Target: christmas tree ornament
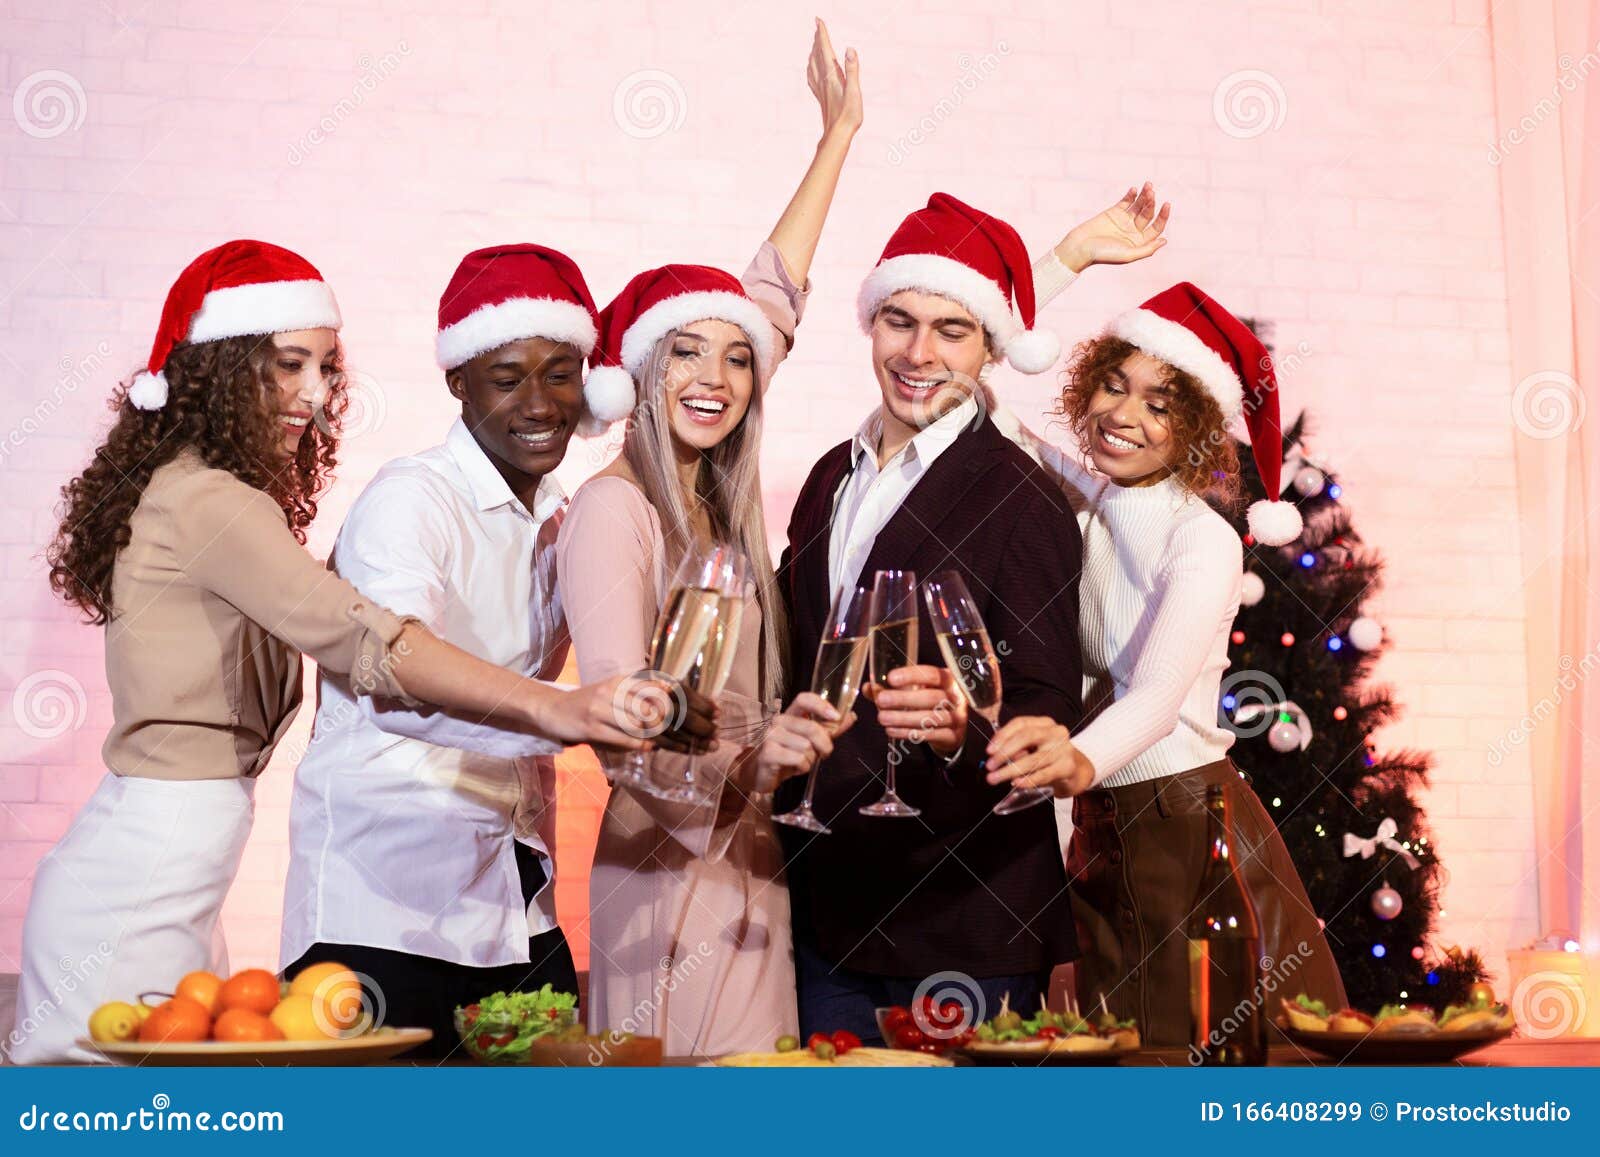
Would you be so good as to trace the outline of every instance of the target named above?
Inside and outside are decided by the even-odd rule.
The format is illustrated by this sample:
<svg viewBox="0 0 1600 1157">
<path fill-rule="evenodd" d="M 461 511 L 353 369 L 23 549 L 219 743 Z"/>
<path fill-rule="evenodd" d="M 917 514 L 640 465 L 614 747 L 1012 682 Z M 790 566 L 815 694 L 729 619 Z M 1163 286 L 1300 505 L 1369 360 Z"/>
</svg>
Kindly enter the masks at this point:
<svg viewBox="0 0 1600 1157">
<path fill-rule="evenodd" d="M 1246 634 L 1241 630 L 1234 630 L 1230 636 L 1231 642 L 1235 645 L 1241 645 L 1245 642 Z"/>
<path fill-rule="evenodd" d="M 1419 866 L 1419 861 L 1395 839 L 1398 832 L 1398 825 L 1391 817 L 1381 821 L 1373 837 L 1365 839 L 1347 831 L 1343 837 L 1343 854 L 1346 858 L 1359 854 L 1362 859 L 1370 859 L 1380 846 L 1401 856 L 1412 870 Z"/>
<path fill-rule="evenodd" d="M 1241 605 L 1247 607 L 1257 605 L 1265 595 L 1265 583 L 1261 576 L 1253 571 L 1246 571 L 1243 576 L 1241 590 Z"/>
<path fill-rule="evenodd" d="M 1291 700 L 1268 704 L 1246 703 L 1235 712 L 1232 720 L 1245 736 L 1261 734 L 1259 722 L 1269 719 L 1274 720 L 1267 729 L 1268 744 L 1276 751 L 1284 753 L 1297 749 L 1304 750 L 1308 748 L 1313 737 L 1313 732 L 1309 719 L 1303 709 Z"/>
<path fill-rule="evenodd" d="M 1383 628 L 1376 620 L 1362 615 L 1351 622 L 1345 633 L 1351 644 L 1362 651 L 1372 651 L 1382 644 Z"/>
<path fill-rule="evenodd" d="M 1293 475 L 1293 484 L 1295 491 L 1303 497 L 1310 498 L 1323 492 L 1326 480 L 1322 471 L 1313 466 L 1305 466 Z"/>
<path fill-rule="evenodd" d="M 1495 990 L 1492 985 L 1486 982 L 1481 981 L 1473 984 L 1467 990 L 1468 1003 L 1478 1007 L 1490 1007 L 1496 1004 Z"/>
<path fill-rule="evenodd" d="M 1379 920 L 1390 921 L 1399 916 L 1403 908 L 1403 897 L 1385 880 L 1381 887 L 1373 892 L 1370 902 L 1373 913 Z"/>
</svg>

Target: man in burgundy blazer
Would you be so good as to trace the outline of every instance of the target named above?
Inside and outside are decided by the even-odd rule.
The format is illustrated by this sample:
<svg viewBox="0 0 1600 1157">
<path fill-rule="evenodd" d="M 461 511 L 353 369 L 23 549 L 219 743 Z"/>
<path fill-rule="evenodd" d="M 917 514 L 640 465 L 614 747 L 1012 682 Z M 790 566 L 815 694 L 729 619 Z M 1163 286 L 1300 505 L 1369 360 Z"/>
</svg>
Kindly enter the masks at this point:
<svg viewBox="0 0 1600 1157">
<path fill-rule="evenodd" d="M 794 919 L 802 1034 L 848 1028 L 867 1040 L 878 1036 L 871 1007 L 908 1002 L 920 982 L 941 972 L 960 971 L 978 983 L 990 1016 L 1008 991 L 1014 1007 L 1035 1010 L 1053 965 L 1073 959 L 1076 946 L 1053 807 L 1045 803 L 1002 817 L 990 813 L 1006 789 L 985 784 L 982 765 L 989 727 L 975 712 L 969 716 L 967 741 L 952 762 L 921 744 L 898 743 L 897 791 L 923 814 L 914 818 L 870 818 L 857 809 L 881 796 L 889 740 L 864 696 L 854 708 L 859 718 L 818 770 L 814 807 L 831 836 L 781 826 Z M 1047 715 L 1075 729 L 1080 719 L 1082 678 L 1078 630 L 1079 529 L 1060 489 L 980 412 L 977 420 L 937 457 L 878 535 L 860 575 L 866 586 L 877 569 L 910 569 L 922 578 L 947 568 L 962 572 L 1000 657 L 1004 719 L 1017 715 Z M 790 617 L 791 689 L 806 688 L 831 600 L 828 553 L 835 497 L 853 467 L 854 443 L 834 447 L 813 469 L 797 501 L 778 577 Z M 919 662 L 943 665 L 925 608 L 919 597 Z M 791 780 L 780 789 L 775 811 L 795 805 L 804 780 Z"/>
</svg>

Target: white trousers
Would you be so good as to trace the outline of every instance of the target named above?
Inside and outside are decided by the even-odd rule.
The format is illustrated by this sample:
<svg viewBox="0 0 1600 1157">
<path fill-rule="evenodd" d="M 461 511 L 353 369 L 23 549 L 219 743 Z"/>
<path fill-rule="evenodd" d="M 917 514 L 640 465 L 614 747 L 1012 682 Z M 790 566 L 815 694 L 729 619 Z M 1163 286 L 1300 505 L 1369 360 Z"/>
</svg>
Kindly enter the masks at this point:
<svg viewBox="0 0 1600 1157">
<path fill-rule="evenodd" d="M 73 1043 L 88 1034 L 87 1021 L 97 1006 L 116 999 L 135 1003 L 142 993 L 170 993 L 186 973 L 200 968 L 227 975 L 227 956 L 219 921 L 222 904 L 236 874 L 253 819 L 253 779 L 167 781 L 107 774 L 62 839 L 39 863 L 23 928 L 15 1027 L 0 1046 L 14 1064 L 91 1063 L 104 1058 Z"/>
</svg>

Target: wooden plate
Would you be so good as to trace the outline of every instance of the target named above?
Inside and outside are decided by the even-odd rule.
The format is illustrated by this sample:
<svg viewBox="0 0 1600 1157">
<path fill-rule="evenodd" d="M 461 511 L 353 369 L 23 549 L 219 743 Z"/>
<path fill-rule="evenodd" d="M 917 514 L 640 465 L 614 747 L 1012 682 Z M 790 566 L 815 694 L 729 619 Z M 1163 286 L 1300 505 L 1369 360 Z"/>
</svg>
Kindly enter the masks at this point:
<svg viewBox="0 0 1600 1157">
<path fill-rule="evenodd" d="M 1137 1047 L 1088 1050 L 1069 1050 L 1052 1046 L 1046 1042 L 983 1043 L 975 1040 L 955 1051 L 974 1063 L 983 1066 L 1107 1066 L 1119 1064 L 1121 1060 L 1140 1051 Z"/>
<path fill-rule="evenodd" d="M 1472 1032 L 1433 1031 L 1424 1033 L 1403 1033 L 1304 1031 L 1281 1024 L 1277 1027 L 1295 1045 L 1335 1060 L 1356 1064 L 1440 1064 L 1449 1062 L 1506 1038 L 1515 1030 L 1511 1027 Z"/>
<path fill-rule="evenodd" d="M 431 1039 L 433 1031 L 423 1028 L 385 1028 L 356 1037 L 323 1041 L 280 1041 L 245 1043 L 223 1042 L 147 1043 L 137 1042 L 97 1042 L 82 1037 L 75 1043 L 88 1050 L 100 1053 L 115 1063 L 127 1066 L 330 1066 L 361 1065 L 387 1060 Z"/>
</svg>

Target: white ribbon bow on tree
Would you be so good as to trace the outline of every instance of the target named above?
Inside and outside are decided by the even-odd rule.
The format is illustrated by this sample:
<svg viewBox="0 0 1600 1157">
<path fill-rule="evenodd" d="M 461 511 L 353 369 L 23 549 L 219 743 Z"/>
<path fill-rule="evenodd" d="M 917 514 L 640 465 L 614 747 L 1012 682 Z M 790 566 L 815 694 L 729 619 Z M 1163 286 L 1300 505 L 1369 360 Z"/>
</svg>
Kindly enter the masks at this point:
<svg viewBox="0 0 1600 1157">
<path fill-rule="evenodd" d="M 1372 838 L 1364 839 L 1351 832 L 1346 832 L 1343 837 L 1345 858 L 1359 853 L 1364 860 L 1373 856 L 1380 845 L 1400 855 L 1407 863 L 1410 868 L 1415 869 L 1419 866 L 1419 861 L 1404 847 L 1395 838 L 1398 832 L 1398 824 L 1391 818 L 1384 818 Z"/>
</svg>

